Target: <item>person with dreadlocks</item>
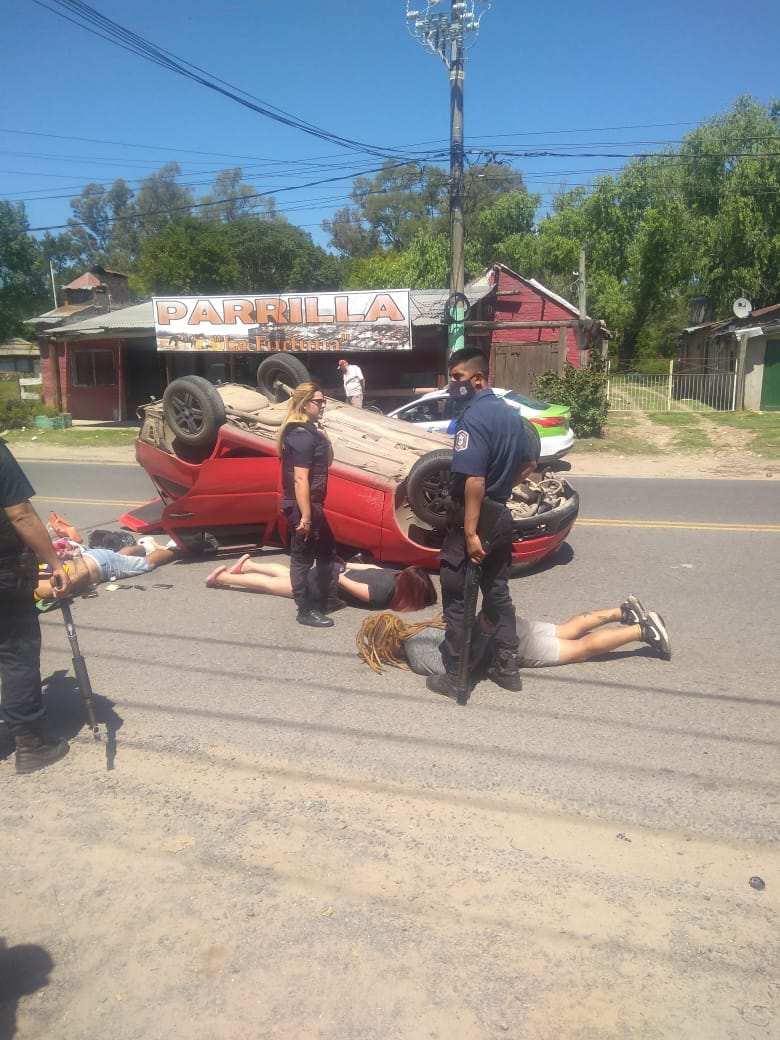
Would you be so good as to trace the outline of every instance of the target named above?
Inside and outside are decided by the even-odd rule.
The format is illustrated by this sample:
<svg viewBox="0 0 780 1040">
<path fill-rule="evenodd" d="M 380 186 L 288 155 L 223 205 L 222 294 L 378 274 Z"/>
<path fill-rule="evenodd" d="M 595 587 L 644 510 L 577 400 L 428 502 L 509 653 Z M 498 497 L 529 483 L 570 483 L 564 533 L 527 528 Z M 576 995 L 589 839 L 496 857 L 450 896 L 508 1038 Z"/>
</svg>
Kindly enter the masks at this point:
<svg viewBox="0 0 780 1040">
<path fill-rule="evenodd" d="M 647 611 L 636 596 L 630 595 L 620 606 L 577 615 L 559 625 L 518 619 L 519 655 L 524 667 L 540 667 L 583 662 L 633 642 L 645 643 L 663 660 L 671 660 L 671 645 L 663 618 L 657 612 Z M 426 621 L 408 624 L 391 612 L 383 612 L 366 619 L 357 635 L 358 654 L 378 674 L 385 665 L 405 669 L 426 676 L 444 674 L 444 665 L 440 651 L 446 626 L 442 616 Z M 471 653 L 473 679 L 480 679 L 492 660 L 495 628 L 484 614 L 479 613 L 472 638 Z"/>
</svg>

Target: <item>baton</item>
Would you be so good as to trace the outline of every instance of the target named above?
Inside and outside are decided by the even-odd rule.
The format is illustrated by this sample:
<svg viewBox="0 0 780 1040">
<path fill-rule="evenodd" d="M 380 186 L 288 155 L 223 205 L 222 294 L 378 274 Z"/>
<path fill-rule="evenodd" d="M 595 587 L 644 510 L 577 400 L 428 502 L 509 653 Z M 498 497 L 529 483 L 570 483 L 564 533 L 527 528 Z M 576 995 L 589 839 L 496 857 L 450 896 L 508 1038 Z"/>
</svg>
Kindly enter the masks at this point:
<svg viewBox="0 0 780 1040">
<path fill-rule="evenodd" d="M 469 672 L 472 632 L 475 621 L 478 596 L 482 571 L 482 565 L 467 559 L 464 586 L 464 601 L 463 642 L 461 648 L 457 681 L 457 704 L 462 706 L 467 704 L 470 692 L 469 687 Z"/>
<path fill-rule="evenodd" d="M 61 608 L 68 638 L 70 644 L 75 675 L 80 694 L 84 704 L 89 726 L 96 741 L 101 739 L 100 732 L 96 716 L 93 693 L 85 661 L 81 653 L 69 601 L 62 599 L 59 603 Z"/>
</svg>

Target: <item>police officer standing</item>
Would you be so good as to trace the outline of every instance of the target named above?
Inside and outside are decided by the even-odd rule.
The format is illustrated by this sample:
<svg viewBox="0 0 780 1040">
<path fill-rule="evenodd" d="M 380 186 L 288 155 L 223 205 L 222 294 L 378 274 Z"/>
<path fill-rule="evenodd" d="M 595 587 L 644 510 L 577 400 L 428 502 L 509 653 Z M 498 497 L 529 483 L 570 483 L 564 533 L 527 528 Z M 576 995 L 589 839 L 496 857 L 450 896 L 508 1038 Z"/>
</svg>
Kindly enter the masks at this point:
<svg viewBox="0 0 780 1040">
<path fill-rule="evenodd" d="M 65 741 L 47 739 L 43 731 L 44 706 L 41 689 L 40 662 L 41 633 L 33 593 L 37 584 L 39 559 L 52 568 L 52 585 L 59 594 L 68 594 L 70 583 L 54 550 L 46 529 L 29 501 L 34 491 L 22 470 L 4 443 L 0 441 L 0 709 L 16 745 L 16 773 L 29 773 L 45 767 L 63 757 L 70 748 Z"/>
<path fill-rule="evenodd" d="M 278 447 L 281 458 L 283 492 L 282 511 L 286 517 L 291 536 L 291 560 L 290 575 L 293 597 L 298 608 L 297 621 L 302 625 L 321 628 L 333 626 L 333 620 L 325 615 L 329 599 L 337 597 L 336 545 L 334 537 L 324 513 L 329 467 L 332 460 L 332 446 L 321 425 L 326 400 L 321 390 L 315 383 L 308 382 L 298 385 L 290 399 L 287 415 L 279 433 Z"/>
<path fill-rule="evenodd" d="M 513 536 L 512 517 L 506 505 L 514 486 L 536 467 L 535 446 L 530 443 L 518 415 L 488 388 L 488 360 L 481 352 L 467 349 L 453 353 L 450 364 L 449 395 L 465 405 L 456 425 L 450 491 L 453 509 L 441 552 L 440 575 L 446 632 L 441 651 L 447 675 L 427 678 L 428 689 L 455 696 L 460 657 L 464 647 L 464 592 L 467 561 L 481 565 L 482 614 L 494 628 L 495 655 L 486 676 L 507 690 L 518 691 L 523 688 L 519 668 L 516 615 L 508 587 Z M 492 500 L 490 542 L 485 547 L 477 531 L 485 499 Z"/>
</svg>

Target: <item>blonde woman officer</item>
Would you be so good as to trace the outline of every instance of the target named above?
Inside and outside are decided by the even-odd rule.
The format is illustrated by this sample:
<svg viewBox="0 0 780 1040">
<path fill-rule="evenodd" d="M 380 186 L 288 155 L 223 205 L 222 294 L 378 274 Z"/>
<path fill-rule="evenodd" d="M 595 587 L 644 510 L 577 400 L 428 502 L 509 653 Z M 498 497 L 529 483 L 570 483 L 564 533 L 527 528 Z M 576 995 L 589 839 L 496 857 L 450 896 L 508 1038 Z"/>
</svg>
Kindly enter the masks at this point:
<svg viewBox="0 0 780 1040">
<path fill-rule="evenodd" d="M 278 437 L 278 448 L 281 460 L 283 493 L 282 510 L 286 518 L 291 538 L 291 559 L 290 576 L 293 595 L 297 608 L 297 621 L 303 625 L 320 628 L 331 627 L 334 621 L 324 614 L 328 599 L 337 592 L 337 571 L 333 565 L 336 554 L 335 539 L 324 514 L 324 503 L 327 491 L 328 471 L 332 458 L 332 446 L 321 426 L 326 401 L 321 389 L 313 382 L 304 382 L 296 388 L 290 400 L 288 412 Z M 308 582 L 307 577 L 313 565 L 315 569 L 315 582 Z"/>
</svg>

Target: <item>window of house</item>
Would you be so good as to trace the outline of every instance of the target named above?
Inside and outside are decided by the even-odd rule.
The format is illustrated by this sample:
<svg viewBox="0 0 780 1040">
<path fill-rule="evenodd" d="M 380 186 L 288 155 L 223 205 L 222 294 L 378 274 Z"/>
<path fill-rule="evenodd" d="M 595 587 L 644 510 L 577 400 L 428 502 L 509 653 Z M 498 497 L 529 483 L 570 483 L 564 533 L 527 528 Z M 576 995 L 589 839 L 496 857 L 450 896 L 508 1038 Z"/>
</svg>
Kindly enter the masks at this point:
<svg viewBox="0 0 780 1040">
<path fill-rule="evenodd" d="M 76 350 L 73 355 L 72 383 L 76 387 L 103 387 L 115 385 L 115 375 L 113 350 Z"/>
</svg>

